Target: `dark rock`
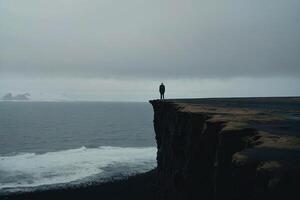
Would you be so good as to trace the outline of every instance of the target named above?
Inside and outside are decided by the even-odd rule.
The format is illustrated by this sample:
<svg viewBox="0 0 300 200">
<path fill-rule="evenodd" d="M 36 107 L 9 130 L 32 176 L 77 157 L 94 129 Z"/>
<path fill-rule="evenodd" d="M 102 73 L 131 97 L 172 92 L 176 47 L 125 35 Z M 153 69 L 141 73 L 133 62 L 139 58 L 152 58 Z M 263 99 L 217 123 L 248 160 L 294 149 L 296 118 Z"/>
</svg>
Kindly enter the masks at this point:
<svg viewBox="0 0 300 200">
<path fill-rule="evenodd" d="M 9 94 L 4 95 L 2 99 L 5 100 L 9 100 L 7 101 L 14 100 L 29 100 L 28 96 L 30 96 L 30 95 L 29 93 L 19 94 L 15 96 L 14 97 L 11 93 L 7 93 Z"/>
<path fill-rule="evenodd" d="M 254 128 L 256 123 L 266 123 L 287 120 L 282 116 L 283 110 L 275 115 L 273 110 L 258 110 L 252 107 L 256 100 L 251 99 L 252 108 L 242 107 L 240 103 L 234 104 L 229 100 L 226 101 L 235 106 L 228 106 L 223 101 L 218 105 L 217 99 L 211 106 L 206 99 L 204 104 L 199 100 L 188 100 L 187 104 L 184 100 L 161 101 L 157 100 L 150 101 L 154 109 L 154 126 L 158 148 L 157 159 L 157 167 L 159 191 L 159 199 L 170 200 L 176 199 L 180 200 L 205 199 L 247 199 L 251 200 L 266 199 L 299 199 L 300 157 L 300 138 L 281 135 L 273 135 Z M 235 99 L 231 101 L 246 103 L 248 101 Z M 293 103 L 299 103 L 299 99 L 293 99 Z M 275 102 L 283 102 L 283 100 L 278 101 L 275 97 Z M 258 99 L 257 105 L 263 101 Z M 291 112 L 299 112 L 298 109 Z M 262 100 L 266 103 L 267 99 Z"/>
<path fill-rule="evenodd" d="M 4 95 L 2 99 L 5 100 L 13 100 L 13 97 L 11 93 L 6 93 L 8 94 Z"/>
</svg>

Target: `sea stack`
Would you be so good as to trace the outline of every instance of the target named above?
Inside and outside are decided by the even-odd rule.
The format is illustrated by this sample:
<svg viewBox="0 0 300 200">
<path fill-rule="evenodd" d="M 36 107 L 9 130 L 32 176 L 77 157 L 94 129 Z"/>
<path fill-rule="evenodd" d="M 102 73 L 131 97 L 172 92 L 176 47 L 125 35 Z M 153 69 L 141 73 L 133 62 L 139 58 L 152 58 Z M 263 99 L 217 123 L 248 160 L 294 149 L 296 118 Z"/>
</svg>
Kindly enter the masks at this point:
<svg viewBox="0 0 300 200">
<path fill-rule="evenodd" d="M 30 93 L 29 95 L 29 93 L 19 94 L 15 95 L 17 96 L 13 96 L 12 93 L 8 93 L 2 97 L 2 100 L 10 101 L 15 100 L 21 100 L 19 101 L 29 100 Z"/>
</svg>

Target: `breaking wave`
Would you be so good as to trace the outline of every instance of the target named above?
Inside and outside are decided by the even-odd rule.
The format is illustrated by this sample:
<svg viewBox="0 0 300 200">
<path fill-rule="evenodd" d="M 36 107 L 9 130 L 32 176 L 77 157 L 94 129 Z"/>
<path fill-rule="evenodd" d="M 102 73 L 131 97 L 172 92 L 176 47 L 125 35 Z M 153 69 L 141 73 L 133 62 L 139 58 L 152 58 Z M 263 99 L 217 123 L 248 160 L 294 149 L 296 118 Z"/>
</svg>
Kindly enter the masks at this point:
<svg viewBox="0 0 300 200">
<path fill-rule="evenodd" d="M 138 173 L 147 171 L 155 167 L 156 163 L 156 147 L 150 147 L 137 148 L 127 147 L 117 147 L 104 146 L 97 148 L 90 148 L 82 147 L 77 149 L 73 149 L 46 153 L 42 154 L 30 153 L 24 153 L 11 156 L 0 156 L 0 190 L 17 188 L 43 186 L 48 185 L 68 183 L 84 179 L 95 176 L 101 177 L 110 172 L 110 176 L 114 174 L 114 172 L 119 174 L 126 173 L 128 174 L 128 170 L 132 170 L 129 173 Z"/>
</svg>

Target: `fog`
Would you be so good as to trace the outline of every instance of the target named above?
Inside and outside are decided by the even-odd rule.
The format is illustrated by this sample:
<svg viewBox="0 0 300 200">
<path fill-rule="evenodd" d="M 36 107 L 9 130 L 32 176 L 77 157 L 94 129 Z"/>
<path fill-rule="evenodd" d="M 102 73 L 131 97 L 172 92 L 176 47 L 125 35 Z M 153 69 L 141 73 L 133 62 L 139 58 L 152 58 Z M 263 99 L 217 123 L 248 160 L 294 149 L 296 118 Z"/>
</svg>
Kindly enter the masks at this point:
<svg viewBox="0 0 300 200">
<path fill-rule="evenodd" d="M 205 0 L 154 0 L 150 1 L 134 0 L 55 0 L 51 1 L 41 0 L 1 0 L 0 5 L 0 95 L 10 92 L 30 92 L 34 99 L 96 100 L 115 101 L 144 101 L 157 97 L 157 86 L 163 81 L 167 88 L 166 97 L 178 98 L 189 97 L 255 96 L 281 96 L 300 95 L 300 13 L 300 0 L 252 0 L 247 1 L 229 0 L 225 1 Z"/>
</svg>

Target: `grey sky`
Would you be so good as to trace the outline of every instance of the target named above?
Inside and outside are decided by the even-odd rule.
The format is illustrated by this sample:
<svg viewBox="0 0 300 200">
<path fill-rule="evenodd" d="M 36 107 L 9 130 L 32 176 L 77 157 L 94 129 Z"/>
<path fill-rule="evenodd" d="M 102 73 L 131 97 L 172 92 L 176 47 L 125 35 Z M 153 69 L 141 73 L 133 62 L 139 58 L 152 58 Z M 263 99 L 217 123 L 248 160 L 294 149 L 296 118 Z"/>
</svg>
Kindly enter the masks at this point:
<svg viewBox="0 0 300 200">
<path fill-rule="evenodd" d="M 300 88 L 293 84 L 300 85 L 300 0 L 228 0 L 224 1 L 206 0 L 97 0 L 54 0 L 50 1 L 42 0 L 0 0 L 0 79 L 0 93 L 9 90 L 19 91 L 23 90 L 36 91 L 47 90 L 54 94 L 57 82 L 61 83 L 61 94 L 64 90 L 81 93 L 75 89 L 84 85 L 83 95 L 101 86 L 104 91 L 111 91 L 114 84 L 118 85 L 123 84 L 124 89 L 135 86 L 134 81 L 140 82 L 140 86 L 147 88 L 145 92 L 150 92 L 148 85 L 156 84 L 162 80 L 171 82 L 174 86 L 184 84 L 194 90 L 205 90 L 203 85 L 192 85 L 195 81 L 201 83 L 208 80 L 213 85 L 220 82 L 220 90 L 212 94 L 206 93 L 202 96 L 226 96 L 226 90 L 221 87 L 229 81 L 236 80 L 231 89 L 238 92 L 229 95 L 239 95 L 239 90 L 244 87 L 238 84 L 246 82 L 251 85 L 251 81 L 268 79 L 271 84 L 265 86 L 265 91 L 272 91 L 281 88 L 275 95 L 299 95 Z M 40 88 L 25 85 L 31 81 L 35 82 Z M 278 78 L 287 84 L 278 85 Z M 102 85 L 91 85 L 87 82 L 96 82 Z M 24 86 L 16 86 L 12 81 L 19 84 Z M 262 95 L 254 92 L 250 95 Z M 122 98 L 111 96 L 112 99 Z M 184 95 L 178 91 L 178 96 Z"/>
</svg>

